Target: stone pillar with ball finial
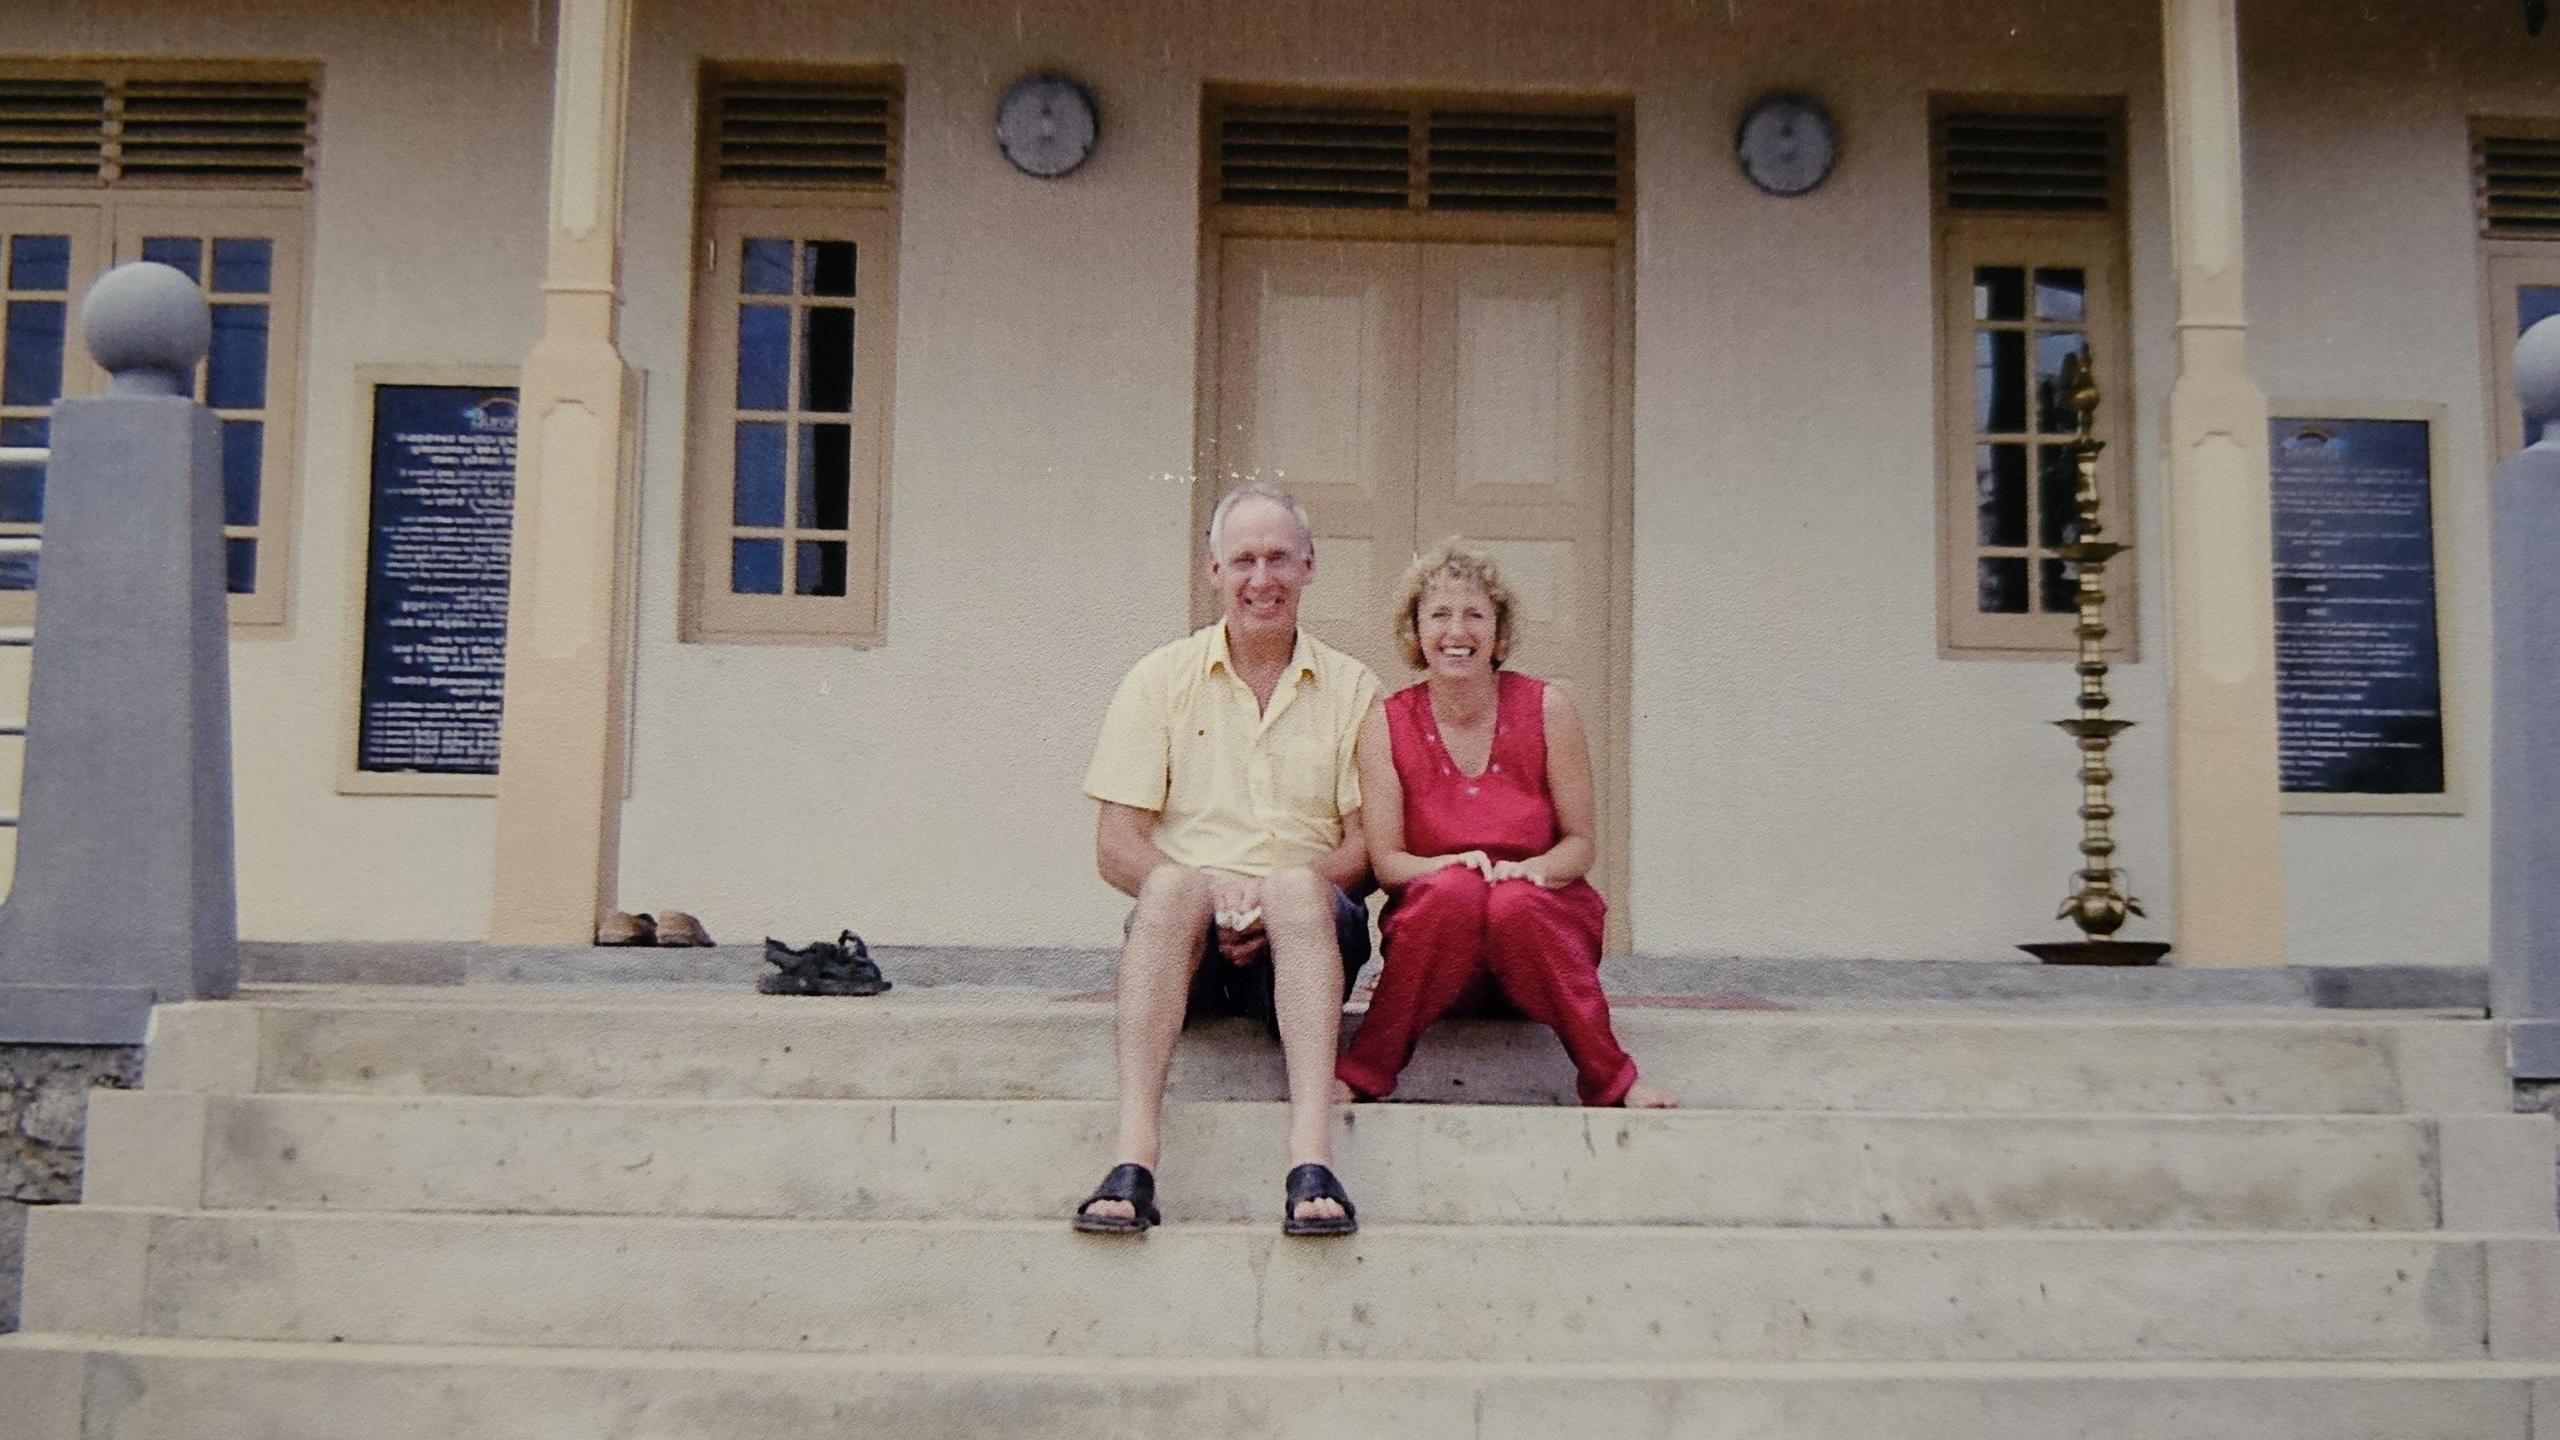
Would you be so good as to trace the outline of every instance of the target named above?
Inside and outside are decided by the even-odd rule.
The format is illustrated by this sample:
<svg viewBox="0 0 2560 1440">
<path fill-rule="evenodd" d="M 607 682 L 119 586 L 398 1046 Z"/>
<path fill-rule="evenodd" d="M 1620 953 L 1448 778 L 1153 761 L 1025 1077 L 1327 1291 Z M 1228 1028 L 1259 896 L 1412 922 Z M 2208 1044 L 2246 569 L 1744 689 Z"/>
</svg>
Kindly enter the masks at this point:
<svg viewBox="0 0 2560 1440">
<path fill-rule="evenodd" d="M 2492 730 L 2492 1012 L 2508 1026 L 2511 1072 L 2519 1081 L 2560 1079 L 2560 718 L 2560 316 L 2534 324 L 2517 346 L 2513 371 L 2526 422 L 2527 447 L 2497 468 L 2491 480 L 2495 673 Z"/>
<path fill-rule="evenodd" d="M 141 1042 L 152 1004 L 229 995 L 237 977 L 221 455 L 216 417 L 191 397 L 210 336 L 209 309 L 193 281 L 168 266 L 138 262 L 113 269 L 90 289 L 80 327 L 92 357 L 112 378 L 106 395 L 58 403 L 51 424 L 15 882 L 0 912 L 0 1042 L 125 1045 Z"/>
</svg>

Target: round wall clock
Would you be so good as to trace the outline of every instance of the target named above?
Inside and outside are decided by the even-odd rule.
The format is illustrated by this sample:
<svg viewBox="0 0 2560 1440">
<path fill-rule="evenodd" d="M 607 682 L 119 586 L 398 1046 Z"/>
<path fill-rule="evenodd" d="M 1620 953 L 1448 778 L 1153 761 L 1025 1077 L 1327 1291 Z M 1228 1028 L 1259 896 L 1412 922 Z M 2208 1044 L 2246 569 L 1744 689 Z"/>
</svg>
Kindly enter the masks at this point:
<svg viewBox="0 0 2560 1440">
<path fill-rule="evenodd" d="M 1838 134 L 1830 113 L 1809 95 L 1770 94 L 1747 107 L 1736 133 L 1736 156 L 1743 174 L 1765 193 L 1783 197 L 1801 195 L 1818 187 L 1829 177 L 1838 157 Z"/>
<path fill-rule="evenodd" d="M 1090 157 L 1098 138 L 1098 114 L 1094 99 L 1082 85 L 1062 75 L 1043 73 L 1024 77 L 1007 90 L 1000 103 L 995 120 L 995 136 L 1002 153 L 1020 172 L 1040 178 L 1056 178 L 1074 171 Z"/>
</svg>

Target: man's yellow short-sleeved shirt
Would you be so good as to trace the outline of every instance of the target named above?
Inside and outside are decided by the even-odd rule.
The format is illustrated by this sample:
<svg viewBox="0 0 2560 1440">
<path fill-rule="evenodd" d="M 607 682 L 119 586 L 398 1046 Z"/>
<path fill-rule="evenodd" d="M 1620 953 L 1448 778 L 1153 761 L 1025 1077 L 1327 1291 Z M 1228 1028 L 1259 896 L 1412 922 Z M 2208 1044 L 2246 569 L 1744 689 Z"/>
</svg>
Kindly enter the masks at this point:
<svg viewBox="0 0 2560 1440">
<path fill-rule="evenodd" d="M 1084 785 L 1086 795 L 1158 814 L 1153 840 L 1175 863 L 1257 876 L 1315 860 L 1341 843 L 1346 816 L 1358 811 L 1360 795 L 1354 756 L 1358 731 L 1380 688 L 1367 666 L 1301 631 L 1266 712 L 1233 667 L 1222 621 L 1165 646 L 1141 659 L 1124 678 L 1107 712 Z"/>
</svg>

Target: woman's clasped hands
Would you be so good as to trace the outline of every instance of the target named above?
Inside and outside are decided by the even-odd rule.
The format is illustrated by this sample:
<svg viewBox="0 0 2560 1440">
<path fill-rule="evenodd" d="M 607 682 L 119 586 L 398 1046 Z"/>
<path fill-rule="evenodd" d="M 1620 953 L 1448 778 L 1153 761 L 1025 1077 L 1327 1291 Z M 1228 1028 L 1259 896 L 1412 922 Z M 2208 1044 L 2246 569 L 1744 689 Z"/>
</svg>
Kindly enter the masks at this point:
<svg viewBox="0 0 2560 1440">
<path fill-rule="evenodd" d="M 1462 866 L 1474 870 L 1490 884 L 1496 884 L 1509 880 L 1520 880 L 1548 889 L 1558 888 L 1564 883 L 1551 877 L 1535 858 L 1527 860 L 1494 860 L 1484 850 L 1477 849 L 1436 857 L 1439 868 Z"/>
</svg>

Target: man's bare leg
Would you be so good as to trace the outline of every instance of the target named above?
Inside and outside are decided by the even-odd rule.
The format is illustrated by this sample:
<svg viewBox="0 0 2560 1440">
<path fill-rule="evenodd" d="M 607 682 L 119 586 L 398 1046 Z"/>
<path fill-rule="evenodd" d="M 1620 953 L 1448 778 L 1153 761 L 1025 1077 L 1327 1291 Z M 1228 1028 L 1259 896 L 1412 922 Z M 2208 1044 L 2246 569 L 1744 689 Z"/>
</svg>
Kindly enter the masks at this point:
<svg viewBox="0 0 2560 1440">
<path fill-rule="evenodd" d="M 1140 888 L 1133 923 L 1121 953 L 1115 1019 L 1119 1127 L 1115 1163 L 1136 1163 L 1152 1170 L 1159 1164 L 1163 1104 L 1172 1053 L 1181 1030 L 1190 985 L 1212 911 L 1210 879 L 1204 872 L 1165 864 L 1150 873 Z M 1097 1217 L 1129 1218 L 1135 1212 L 1126 1200 L 1097 1200 L 1084 1211 Z"/>
<path fill-rule="evenodd" d="M 1288 1142 L 1291 1165 L 1314 1163 L 1330 1166 L 1332 1111 L 1344 982 L 1331 883 L 1307 868 L 1274 871 L 1263 883 L 1263 924 L 1269 936 L 1275 984 L 1275 1003 L 1289 1085 L 1290 1119 Z M 1296 1219 L 1339 1218 L 1343 1213 L 1338 1201 L 1319 1197 L 1301 1204 Z"/>
</svg>

